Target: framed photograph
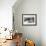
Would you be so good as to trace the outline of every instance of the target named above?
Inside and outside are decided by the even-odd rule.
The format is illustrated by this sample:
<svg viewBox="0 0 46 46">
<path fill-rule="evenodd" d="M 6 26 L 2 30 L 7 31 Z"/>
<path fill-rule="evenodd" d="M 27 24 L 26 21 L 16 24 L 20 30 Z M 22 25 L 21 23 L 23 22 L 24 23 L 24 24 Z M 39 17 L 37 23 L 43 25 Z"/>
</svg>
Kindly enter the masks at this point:
<svg viewBox="0 0 46 46">
<path fill-rule="evenodd" d="M 36 26 L 37 24 L 37 14 L 22 14 L 22 25 L 25 26 Z"/>
</svg>

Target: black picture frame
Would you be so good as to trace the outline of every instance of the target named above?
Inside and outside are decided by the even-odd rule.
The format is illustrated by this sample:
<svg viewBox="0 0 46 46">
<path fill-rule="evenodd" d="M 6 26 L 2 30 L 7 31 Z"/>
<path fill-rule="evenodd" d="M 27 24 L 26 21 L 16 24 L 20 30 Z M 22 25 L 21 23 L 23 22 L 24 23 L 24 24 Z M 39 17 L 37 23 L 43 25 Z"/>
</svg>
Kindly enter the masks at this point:
<svg viewBox="0 0 46 46">
<path fill-rule="evenodd" d="M 36 26 L 37 24 L 37 14 L 22 14 L 22 26 Z"/>
</svg>

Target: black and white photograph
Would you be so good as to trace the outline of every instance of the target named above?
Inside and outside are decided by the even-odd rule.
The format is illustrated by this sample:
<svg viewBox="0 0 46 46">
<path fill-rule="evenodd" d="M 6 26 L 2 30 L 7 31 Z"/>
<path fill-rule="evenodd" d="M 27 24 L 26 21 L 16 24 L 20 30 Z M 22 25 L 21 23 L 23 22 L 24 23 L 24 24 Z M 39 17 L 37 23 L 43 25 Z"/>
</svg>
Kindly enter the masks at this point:
<svg viewBox="0 0 46 46">
<path fill-rule="evenodd" d="M 25 25 L 29 26 L 33 26 L 37 24 L 37 15 L 35 14 L 22 14 L 22 25 L 23 25 L 27 26 Z"/>
</svg>

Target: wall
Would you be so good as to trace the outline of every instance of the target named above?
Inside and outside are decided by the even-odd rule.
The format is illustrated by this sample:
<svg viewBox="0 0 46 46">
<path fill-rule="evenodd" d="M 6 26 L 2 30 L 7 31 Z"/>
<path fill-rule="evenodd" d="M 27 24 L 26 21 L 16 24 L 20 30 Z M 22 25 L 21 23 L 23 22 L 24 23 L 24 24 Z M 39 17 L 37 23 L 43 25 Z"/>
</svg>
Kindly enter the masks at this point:
<svg viewBox="0 0 46 46">
<path fill-rule="evenodd" d="M 6 27 L 10 29 L 12 29 L 12 8 L 13 4 L 17 1 L 15 0 L 0 0 L 0 27 Z"/>
<path fill-rule="evenodd" d="M 40 20 L 40 24 L 41 28 L 40 26 L 41 31 L 40 29 L 41 33 L 41 36 L 42 46 L 46 46 L 46 0 L 42 0 L 41 3 L 41 13 Z"/>
<path fill-rule="evenodd" d="M 41 11 L 41 1 L 39 0 L 21 0 L 23 1 L 19 0 L 21 1 L 17 0 L 19 1 L 15 3 L 13 7 L 14 20 L 16 21 L 14 21 L 15 27 L 15 32 L 17 29 L 18 32 L 22 32 L 23 34 L 24 39 L 27 39 L 25 38 L 33 40 L 35 42 L 36 46 L 41 46 L 41 36 L 40 25 L 40 21 L 41 17 L 40 19 Z M 22 26 L 22 14 L 37 14 L 37 26 Z"/>
</svg>

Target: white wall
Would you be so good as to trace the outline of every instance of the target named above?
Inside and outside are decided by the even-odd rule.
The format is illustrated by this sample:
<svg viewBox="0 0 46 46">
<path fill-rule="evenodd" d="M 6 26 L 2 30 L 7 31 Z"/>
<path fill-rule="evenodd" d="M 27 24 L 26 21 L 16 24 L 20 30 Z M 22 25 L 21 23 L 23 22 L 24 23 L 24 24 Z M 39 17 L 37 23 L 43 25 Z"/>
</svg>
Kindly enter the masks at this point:
<svg viewBox="0 0 46 46">
<path fill-rule="evenodd" d="M 6 27 L 10 29 L 12 28 L 12 8 L 13 4 L 17 1 L 15 0 L 0 0 L 0 27 Z"/>
<path fill-rule="evenodd" d="M 23 1 L 19 0 L 21 1 L 18 0 L 17 4 L 16 2 L 15 5 L 13 7 L 14 18 L 15 22 L 14 21 L 15 26 L 15 30 L 18 30 L 18 32 L 22 32 L 23 33 L 23 37 L 26 38 L 30 39 L 34 41 L 35 41 L 36 46 L 41 46 L 41 34 L 40 25 L 40 21 L 41 17 L 40 19 L 41 11 L 41 0 L 21 0 Z M 37 26 L 22 26 L 22 14 L 37 14 Z M 18 4 L 18 2 L 19 2 L 19 3 Z"/>
<path fill-rule="evenodd" d="M 40 19 L 41 17 L 40 21 L 41 31 L 40 29 L 41 33 L 41 34 L 42 46 L 46 46 L 46 0 L 42 0 L 41 3 L 41 14 Z"/>
</svg>

